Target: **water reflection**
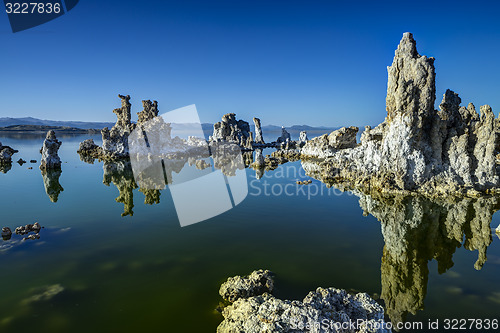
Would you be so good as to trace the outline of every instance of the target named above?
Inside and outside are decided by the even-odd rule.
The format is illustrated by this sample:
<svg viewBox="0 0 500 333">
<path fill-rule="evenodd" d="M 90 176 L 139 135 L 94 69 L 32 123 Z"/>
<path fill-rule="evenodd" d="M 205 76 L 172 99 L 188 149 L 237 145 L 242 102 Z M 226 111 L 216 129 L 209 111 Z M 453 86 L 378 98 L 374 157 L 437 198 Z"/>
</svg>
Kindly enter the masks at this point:
<svg viewBox="0 0 500 333">
<path fill-rule="evenodd" d="M 54 170 L 53 168 L 48 170 L 42 170 L 41 172 L 43 180 L 45 191 L 48 196 L 52 202 L 57 203 L 59 195 L 64 190 L 60 183 L 59 184 L 59 179 L 62 173 L 61 169 Z"/>
<path fill-rule="evenodd" d="M 117 187 L 119 194 L 115 201 L 124 204 L 124 211 L 121 215 L 122 217 L 127 216 L 133 216 L 133 209 L 134 205 L 133 200 L 133 192 L 138 186 L 135 181 L 130 161 L 125 161 L 107 162 L 105 161 L 103 165 L 103 184 L 109 186 L 112 184 Z"/>
<path fill-rule="evenodd" d="M 354 191 L 359 198 L 360 206 L 366 214 L 371 214 L 380 221 L 385 245 L 383 250 L 381 268 L 381 297 L 385 302 L 387 314 L 393 322 L 405 321 L 408 313 L 414 314 L 418 311 L 424 309 L 424 300 L 426 295 L 429 271 L 428 262 L 434 259 L 438 262 L 438 274 L 443 274 L 453 266 L 453 253 L 461 246 L 470 251 L 478 251 L 478 258 L 474 265 L 475 270 L 481 270 L 487 259 L 486 252 L 492 241 L 492 234 L 490 226 L 493 214 L 500 208 L 500 199 L 495 197 L 473 198 L 461 198 L 431 199 L 420 196 L 391 196 L 378 193 L 365 194 Z"/>
</svg>

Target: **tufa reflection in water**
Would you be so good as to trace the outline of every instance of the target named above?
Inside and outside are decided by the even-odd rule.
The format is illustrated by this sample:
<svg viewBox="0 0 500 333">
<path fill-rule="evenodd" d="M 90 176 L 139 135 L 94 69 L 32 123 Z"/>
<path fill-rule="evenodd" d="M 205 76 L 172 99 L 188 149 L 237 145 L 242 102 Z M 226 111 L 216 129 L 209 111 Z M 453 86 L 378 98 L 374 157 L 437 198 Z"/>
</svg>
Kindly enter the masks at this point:
<svg viewBox="0 0 500 333">
<path fill-rule="evenodd" d="M 49 169 L 45 170 L 41 170 L 45 191 L 50 198 L 51 202 L 56 203 L 58 200 L 59 194 L 64 190 L 60 183 L 59 184 L 59 179 L 62 173 L 62 169 Z"/>
<path fill-rule="evenodd" d="M 438 274 L 443 274 L 454 265 L 452 258 L 457 248 L 462 246 L 469 251 L 478 251 L 478 258 L 474 266 L 479 271 L 487 261 L 486 250 L 493 240 L 490 225 L 494 213 L 500 208 L 500 200 L 494 197 L 474 198 L 462 198 L 430 199 L 420 196 L 385 196 L 377 192 L 369 194 L 353 191 L 359 198 L 360 207 L 367 213 L 372 215 L 380 221 L 385 245 L 383 251 L 381 269 L 382 298 L 385 302 L 388 315 L 394 323 L 404 321 L 408 313 L 416 314 L 417 310 L 423 310 L 427 287 L 429 271 L 428 262 L 434 259 L 438 262 Z"/>
</svg>

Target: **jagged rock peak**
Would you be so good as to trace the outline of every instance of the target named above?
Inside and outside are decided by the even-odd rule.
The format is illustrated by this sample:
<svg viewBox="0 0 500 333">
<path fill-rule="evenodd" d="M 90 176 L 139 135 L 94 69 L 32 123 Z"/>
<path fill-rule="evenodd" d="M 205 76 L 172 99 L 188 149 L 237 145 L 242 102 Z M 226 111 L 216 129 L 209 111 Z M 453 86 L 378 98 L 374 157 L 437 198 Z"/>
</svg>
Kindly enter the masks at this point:
<svg viewBox="0 0 500 333">
<path fill-rule="evenodd" d="M 409 55 L 414 58 L 420 57 L 420 56 L 417 51 L 416 46 L 416 42 L 413 37 L 413 34 L 409 32 L 405 32 L 395 52 L 396 56 L 400 55 L 405 54 Z"/>
<path fill-rule="evenodd" d="M 210 141 L 219 141 L 232 142 L 237 144 L 241 147 L 247 148 L 251 148 L 253 140 L 252 135 L 250 128 L 249 123 L 243 120 L 236 120 L 236 115 L 233 113 L 229 113 L 222 116 L 222 121 L 214 124 L 214 129 L 213 134 L 210 138 Z"/>
<path fill-rule="evenodd" d="M 125 128 L 126 128 L 130 127 L 131 123 L 131 103 L 129 102 L 130 98 L 130 94 L 125 96 L 120 94 L 118 94 L 118 96 L 121 100 L 121 108 L 114 109 L 113 111 L 117 116 L 117 121 L 114 127 Z"/>
<path fill-rule="evenodd" d="M 388 67 L 388 79 L 386 103 L 387 114 L 388 120 L 392 120 L 398 115 L 406 115 L 414 118 L 408 120 L 413 125 L 421 127 L 426 120 L 421 118 L 434 115 L 434 105 L 436 92 L 435 83 L 435 77 L 434 58 L 419 55 L 416 48 L 416 43 L 411 33 L 405 33 L 395 53 L 392 65 Z"/>
<path fill-rule="evenodd" d="M 138 117 L 138 124 L 142 124 L 157 117 L 159 112 L 158 109 L 158 102 L 156 101 L 151 102 L 151 100 L 144 100 L 142 101 L 143 107 L 144 109 L 140 112 L 137 113 Z"/>
</svg>

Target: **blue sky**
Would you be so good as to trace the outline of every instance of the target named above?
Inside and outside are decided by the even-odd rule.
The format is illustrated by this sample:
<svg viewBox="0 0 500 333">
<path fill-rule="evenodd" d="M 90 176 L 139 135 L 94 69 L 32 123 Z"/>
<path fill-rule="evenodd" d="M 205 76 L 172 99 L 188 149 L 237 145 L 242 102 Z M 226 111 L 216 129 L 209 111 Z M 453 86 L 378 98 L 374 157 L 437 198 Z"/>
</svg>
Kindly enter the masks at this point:
<svg viewBox="0 0 500 333">
<path fill-rule="evenodd" d="M 0 14 L 1 76 L 0 116 L 20 117 L 25 116 L 57 120 L 115 121 L 112 109 L 119 107 L 118 93 L 131 95 L 133 115 L 141 109 L 141 99 L 157 99 L 161 113 L 190 104 L 196 104 L 202 122 L 216 122 L 223 113 L 235 112 L 237 117 L 250 121 L 253 116 L 260 117 L 264 124 L 286 125 L 305 124 L 320 126 L 375 125 L 384 120 L 387 71 L 403 33 L 410 30 L 414 35 L 419 53 L 436 58 L 438 105 L 447 87 L 459 93 L 464 105 L 472 101 L 475 105 L 490 104 L 497 115 L 500 108 L 500 22 L 500 5 L 494 1 L 432 1 L 428 2 L 408 1 L 212 1 L 148 1 L 82 0 L 74 9 L 61 17 L 36 28 L 12 34 L 6 14 Z"/>
</svg>

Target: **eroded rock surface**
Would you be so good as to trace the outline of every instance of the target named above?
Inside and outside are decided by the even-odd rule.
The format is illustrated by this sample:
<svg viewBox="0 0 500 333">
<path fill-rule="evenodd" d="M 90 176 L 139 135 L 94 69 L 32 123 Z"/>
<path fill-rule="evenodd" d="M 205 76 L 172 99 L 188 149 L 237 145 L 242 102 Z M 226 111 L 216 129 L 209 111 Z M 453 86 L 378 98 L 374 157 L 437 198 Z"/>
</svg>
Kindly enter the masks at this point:
<svg viewBox="0 0 500 333">
<path fill-rule="evenodd" d="M 255 118 L 254 116 L 253 120 L 255 125 L 255 143 L 260 144 L 265 144 L 262 133 L 261 122 L 259 118 Z"/>
<path fill-rule="evenodd" d="M 438 111 L 434 110 L 435 92 L 435 79 L 434 58 L 419 55 L 416 48 L 416 43 L 411 33 L 405 33 L 396 51 L 392 65 L 388 67 L 387 112 L 386 120 L 375 128 L 366 127 L 361 137 L 361 143 L 358 147 L 335 150 L 329 148 L 330 139 L 325 136 L 313 139 L 304 147 L 303 154 L 326 158 L 322 166 L 322 179 L 327 182 L 347 180 L 365 188 L 378 188 L 382 190 L 396 193 L 419 192 L 430 195 L 449 193 L 460 195 L 476 195 L 480 192 L 495 192 L 500 186 L 496 158 L 498 151 L 500 126 L 489 105 L 482 106 L 478 115 L 472 103 L 466 107 L 460 106 L 461 101 L 457 94 L 447 89 Z"/>
<path fill-rule="evenodd" d="M 253 136 L 250 130 L 249 123 L 243 120 L 236 120 L 236 117 L 234 113 L 229 113 L 222 116 L 222 121 L 214 124 L 214 128 L 213 135 L 211 136 L 209 141 L 218 142 L 226 142 L 235 143 L 241 147 L 250 149 L 252 148 Z"/>
<path fill-rule="evenodd" d="M 257 270 L 245 277 L 237 276 L 228 278 L 228 280 L 221 285 L 219 293 L 223 299 L 228 301 L 233 302 L 241 298 L 248 298 L 248 297 L 260 295 L 266 292 L 271 293 L 274 287 L 273 273 L 268 270 Z"/>
<path fill-rule="evenodd" d="M 42 155 L 41 160 L 40 169 L 42 170 L 61 169 L 61 161 L 58 155 L 58 151 L 62 143 L 57 139 L 54 131 L 50 130 L 47 134 L 42 147 L 41 152 Z"/>
<path fill-rule="evenodd" d="M 309 157 L 318 158 L 325 158 L 333 156 L 341 149 L 352 148 L 357 147 L 356 136 L 358 131 L 357 127 L 352 126 L 350 127 L 344 127 L 334 131 L 329 134 L 325 134 L 307 141 L 301 151 L 301 155 L 305 158 Z"/>
<path fill-rule="evenodd" d="M 264 283 L 269 284 L 269 277 L 265 277 L 263 282 L 256 284 L 261 287 L 257 291 L 257 296 L 252 296 L 256 293 L 253 284 L 238 277 L 237 294 L 221 290 L 221 294 L 224 298 L 230 295 L 238 295 L 237 299 L 232 305 L 225 307 L 222 311 L 225 320 L 217 327 L 217 332 L 244 332 L 248 333 L 269 332 L 391 332 L 385 329 L 384 314 L 383 308 L 365 293 L 360 293 L 352 295 L 343 290 L 332 288 L 319 288 L 315 291 L 310 292 L 302 301 L 292 301 L 278 299 L 266 292 L 261 295 Z M 338 324 L 354 322 L 354 329 L 340 330 Z M 265 271 L 255 271 L 250 276 L 255 274 L 258 279 L 263 275 Z M 241 288 L 249 288 L 247 292 L 241 292 Z M 355 326 L 359 319 L 360 326 Z M 251 297 L 243 297 L 247 294 Z"/>
</svg>

